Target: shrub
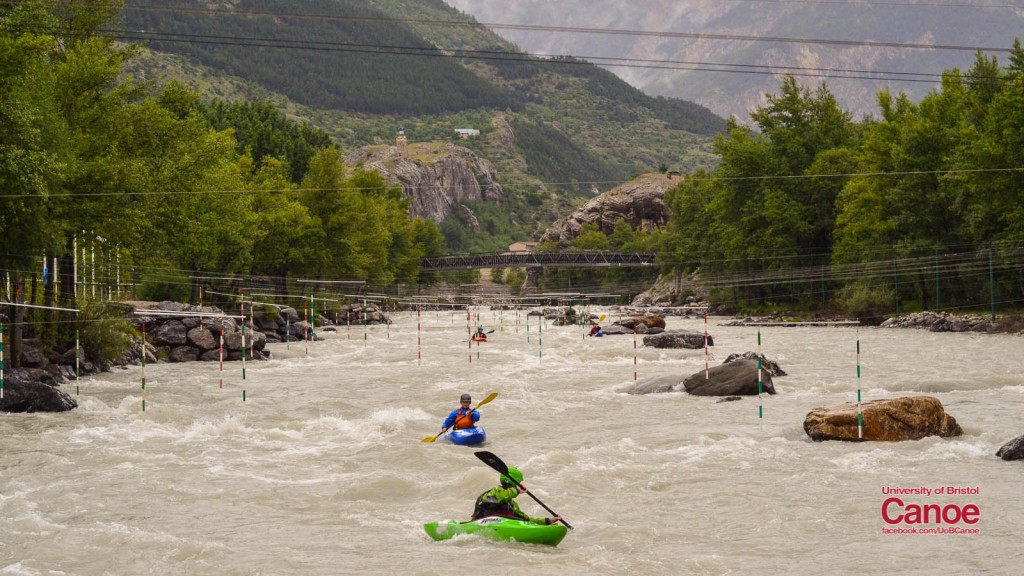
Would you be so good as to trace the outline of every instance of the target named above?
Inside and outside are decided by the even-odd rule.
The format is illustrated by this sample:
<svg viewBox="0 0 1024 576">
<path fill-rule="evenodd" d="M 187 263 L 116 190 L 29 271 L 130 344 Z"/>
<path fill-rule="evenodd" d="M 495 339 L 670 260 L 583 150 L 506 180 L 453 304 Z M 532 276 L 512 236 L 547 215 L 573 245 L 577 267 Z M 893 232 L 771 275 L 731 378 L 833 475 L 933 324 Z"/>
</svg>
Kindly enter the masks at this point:
<svg viewBox="0 0 1024 576">
<path fill-rule="evenodd" d="M 893 310 L 895 299 L 895 293 L 890 287 L 876 286 L 861 282 L 846 285 L 837 291 L 834 299 L 837 307 L 848 317 L 861 319 L 871 323 L 879 322 L 889 312 Z"/>
<path fill-rule="evenodd" d="M 152 301 L 161 301 L 168 300 L 178 302 L 187 302 L 191 294 L 191 287 L 189 279 L 184 275 L 172 272 L 156 272 L 144 276 L 142 282 L 136 288 L 135 292 L 138 299 Z"/>
<path fill-rule="evenodd" d="M 139 334 L 125 316 L 126 308 L 118 303 L 86 302 L 80 308 L 79 318 L 81 322 L 80 344 L 86 356 L 99 361 L 112 362 L 120 358 L 124 353 L 133 348 Z"/>
</svg>

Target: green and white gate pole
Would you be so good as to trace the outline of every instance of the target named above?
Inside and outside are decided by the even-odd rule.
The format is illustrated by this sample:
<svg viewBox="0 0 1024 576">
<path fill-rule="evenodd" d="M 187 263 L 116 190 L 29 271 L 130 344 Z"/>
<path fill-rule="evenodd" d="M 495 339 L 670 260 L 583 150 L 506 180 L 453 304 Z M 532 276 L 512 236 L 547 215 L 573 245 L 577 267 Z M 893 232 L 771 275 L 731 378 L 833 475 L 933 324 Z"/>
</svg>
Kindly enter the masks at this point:
<svg viewBox="0 0 1024 576">
<path fill-rule="evenodd" d="M 539 356 L 539 361 L 543 360 L 542 359 L 543 348 L 542 347 L 542 335 L 543 321 L 538 323 L 538 334 Z"/>
<path fill-rule="evenodd" d="M 704 318 L 704 340 L 705 362 L 705 376 L 706 380 L 709 380 L 709 360 L 708 341 L 707 318 L 707 314 L 705 311 Z"/>
<path fill-rule="evenodd" d="M 857 395 L 857 412 L 858 434 L 858 439 L 863 439 L 863 420 L 862 415 L 860 377 L 861 377 L 860 356 L 859 329 L 856 344 L 856 365 L 858 386 Z"/>
</svg>

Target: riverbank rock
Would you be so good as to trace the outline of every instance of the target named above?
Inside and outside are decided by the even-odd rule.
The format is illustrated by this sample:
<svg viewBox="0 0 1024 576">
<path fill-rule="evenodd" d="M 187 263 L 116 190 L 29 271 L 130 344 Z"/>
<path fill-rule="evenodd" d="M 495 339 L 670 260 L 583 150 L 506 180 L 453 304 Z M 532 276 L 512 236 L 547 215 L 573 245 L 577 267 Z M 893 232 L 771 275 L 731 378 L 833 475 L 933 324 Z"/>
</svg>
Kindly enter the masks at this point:
<svg viewBox="0 0 1024 576">
<path fill-rule="evenodd" d="M 705 337 L 703 332 L 692 331 L 688 330 L 673 330 L 658 333 L 645 335 L 643 339 L 643 345 L 655 348 L 669 348 L 700 349 L 705 347 Z M 714 346 L 713 337 L 707 335 L 707 346 Z"/>
<path fill-rule="evenodd" d="M 996 455 L 1006 461 L 1016 460 L 1020 460 L 1024 459 L 1024 434 L 1006 443 L 997 451 Z"/>
<path fill-rule="evenodd" d="M 39 374 L 26 373 L 23 379 L 21 371 L 16 370 L 5 374 L 3 385 L 4 396 L 0 401 L 0 412 L 16 412 L 20 413 L 41 412 L 63 412 L 77 408 L 77 402 L 68 394 L 60 390 L 54 385 L 43 382 L 45 375 Z"/>
<path fill-rule="evenodd" d="M 693 395 L 704 396 L 734 396 L 755 395 L 759 394 L 757 360 L 737 360 L 711 368 L 707 372 L 701 371 L 688 377 L 683 381 L 683 385 L 687 392 Z M 761 392 L 769 394 L 776 394 L 772 381 L 771 375 L 766 371 L 762 370 Z"/>
<path fill-rule="evenodd" d="M 880 326 L 886 328 L 906 328 L 927 329 L 933 332 L 976 332 L 991 333 L 1000 332 L 997 324 L 986 317 L 974 315 L 956 315 L 945 312 L 938 312 L 924 311 L 907 315 L 893 317 L 884 321 Z"/>
<path fill-rule="evenodd" d="M 804 430 L 814 441 L 831 440 L 862 441 L 892 441 L 917 440 L 929 436 L 953 437 L 962 435 L 962 429 L 953 417 L 945 412 L 941 403 L 937 398 L 926 396 L 876 400 L 862 403 L 863 438 L 858 438 L 857 413 L 857 403 L 849 403 L 815 408 L 805 417 Z"/>
<path fill-rule="evenodd" d="M 210 306 L 198 306 L 169 301 L 157 302 L 132 302 L 129 320 L 139 330 L 144 329 L 149 336 L 147 346 L 152 345 L 155 355 L 170 362 L 215 361 L 221 359 L 220 339 L 223 332 L 223 359 L 230 361 L 242 360 L 243 354 L 243 328 L 235 317 L 222 316 L 223 312 L 218 308 Z M 251 360 L 265 359 L 270 355 L 264 351 L 268 336 L 248 322 L 245 329 L 245 356 Z M 174 313 L 189 314 L 186 316 L 173 316 Z"/>
</svg>

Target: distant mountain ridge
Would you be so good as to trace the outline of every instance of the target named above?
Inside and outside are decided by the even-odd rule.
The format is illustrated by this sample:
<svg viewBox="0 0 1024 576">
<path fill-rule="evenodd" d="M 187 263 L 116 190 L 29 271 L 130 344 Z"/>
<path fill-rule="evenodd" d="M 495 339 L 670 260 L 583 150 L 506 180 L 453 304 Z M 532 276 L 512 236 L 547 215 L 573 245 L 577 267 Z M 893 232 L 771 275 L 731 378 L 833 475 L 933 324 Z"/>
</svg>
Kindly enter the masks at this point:
<svg viewBox="0 0 1024 576">
<path fill-rule="evenodd" d="M 937 85 L 938 76 L 946 69 L 967 69 L 974 58 L 973 46 L 1006 50 L 1024 29 L 1024 7 L 976 2 L 939 3 L 920 1 L 894 2 L 749 2 L 734 0 L 652 0 L 639 5 L 621 0 L 523 0 L 516 2 L 481 0 L 447 0 L 452 5 L 486 23 L 619 31 L 613 34 L 497 27 L 495 31 L 527 52 L 622 59 L 636 58 L 635 66 L 621 65 L 608 68 L 649 94 L 669 95 L 703 104 L 721 116 L 736 115 L 744 119 L 752 108 L 764 102 L 763 94 L 778 92 L 781 71 L 793 72 L 805 85 L 826 81 L 843 107 L 858 116 L 876 111 L 876 93 L 886 85 L 917 100 Z M 949 50 L 869 46 L 868 42 L 957 46 L 967 50 Z M 727 73 L 692 70 L 712 68 L 709 63 L 734 64 Z M 753 41 L 748 38 L 839 41 L 834 44 L 792 41 Z M 626 31 L 664 32 L 678 35 L 638 35 Z M 696 34 L 716 35 L 724 39 L 697 39 Z M 856 76 L 877 78 L 840 79 L 836 76 Z M 907 72 L 932 76 L 907 76 Z"/>
</svg>

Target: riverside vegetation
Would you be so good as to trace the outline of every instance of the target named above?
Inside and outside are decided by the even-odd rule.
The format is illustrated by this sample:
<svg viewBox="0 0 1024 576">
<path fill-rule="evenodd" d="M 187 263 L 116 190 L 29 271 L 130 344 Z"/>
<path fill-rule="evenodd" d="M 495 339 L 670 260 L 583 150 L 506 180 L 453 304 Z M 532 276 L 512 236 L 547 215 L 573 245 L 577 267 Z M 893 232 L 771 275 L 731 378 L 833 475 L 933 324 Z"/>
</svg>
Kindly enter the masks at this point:
<svg viewBox="0 0 1024 576">
<path fill-rule="evenodd" d="M 85 249 L 128 270 L 140 298 L 195 301 L 202 273 L 266 277 L 284 293 L 295 277 L 340 278 L 378 285 L 429 284 L 440 278 L 419 273 L 419 257 L 444 254 L 446 241 L 436 222 L 408 218 L 408 198 L 376 173 L 342 169 L 342 152 L 324 131 L 290 120 L 267 102 L 230 103 L 204 97 L 180 83 L 141 83 L 123 72 L 140 50 L 137 44 L 117 42 L 102 30 L 119 15 L 119 2 L 100 2 L 59 12 L 46 4 L 20 3 L 0 9 L 0 77 L 6 89 L 0 92 L 0 180 L 6 193 L 0 197 L 0 271 L 15 278 L 12 297 L 43 304 L 74 304 L 73 281 L 75 259 Z M 1008 309 L 1019 305 L 1024 294 L 1021 267 L 1024 215 L 1018 193 L 1024 152 L 1024 52 L 1017 41 L 1004 64 L 980 54 L 968 71 L 947 70 L 941 86 L 917 104 L 901 94 L 879 93 L 879 115 L 855 122 L 823 84 L 811 91 L 790 78 L 752 116 L 754 127 L 730 121 L 712 143 L 718 166 L 690 173 L 664 195 L 668 220 L 662 228 L 588 227 L 568 244 L 578 248 L 658 251 L 662 272 L 696 273 L 714 299 L 736 309 L 758 311 L 775 307 L 840 310 L 849 317 L 875 317 L 924 309 Z M 33 312 L 46 339 L 66 348 L 79 321 Z M 698 129 L 666 106 L 635 98 L 678 128 Z M 41 256 L 56 257 L 57 266 L 39 292 L 33 279 Z M 621 282 L 621 271 L 587 273 L 589 284 Z M 548 70 L 541 61 L 530 61 L 530 74 Z M 601 78 L 579 73 L 574 77 L 592 85 Z M 556 287 L 564 276 L 552 274 L 546 287 Z"/>
</svg>

